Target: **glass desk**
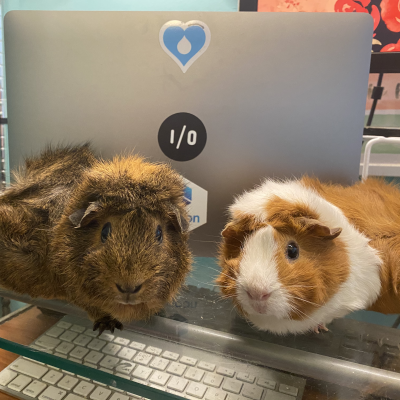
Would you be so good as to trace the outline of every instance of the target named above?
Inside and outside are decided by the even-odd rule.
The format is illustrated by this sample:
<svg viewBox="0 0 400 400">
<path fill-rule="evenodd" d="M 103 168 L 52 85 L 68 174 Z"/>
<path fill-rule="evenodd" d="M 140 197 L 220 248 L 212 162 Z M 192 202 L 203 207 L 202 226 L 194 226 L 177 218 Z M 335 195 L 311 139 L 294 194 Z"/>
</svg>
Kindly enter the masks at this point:
<svg viewBox="0 0 400 400">
<path fill-rule="evenodd" d="M 255 330 L 236 314 L 231 302 L 221 299 L 218 292 L 202 287 L 188 285 L 173 304 L 166 306 L 163 312 L 148 321 L 140 321 L 127 324 L 122 332 L 116 330 L 113 337 L 104 336 L 97 339 L 90 334 L 91 324 L 82 310 L 58 301 L 35 300 L 0 290 L 0 296 L 6 297 L 32 304 L 4 317 L 0 325 L 0 371 L 21 355 L 43 363 L 38 365 L 45 374 L 40 377 L 25 371 L 34 365 L 25 358 L 19 366 L 7 369 L 17 374 L 27 376 L 30 385 L 37 378 L 42 384 L 42 394 L 22 397 L 7 386 L 0 387 L 0 399 L 31 398 L 50 400 L 51 396 L 40 397 L 52 384 L 47 372 L 64 370 L 61 380 L 53 386 L 65 394 L 61 398 L 71 400 L 83 398 L 93 399 L 122 400 L 138 398 L 163 399 L 183 397 L 193 399 L 222 398 L 226 400 L 252 398 L 269 399 L 400 399 L 400 334 L 396 329 L 348 319 L 338 319 L 328 326 L 331 331 L 324 333 L 282 337 Z M 122 373 L 114 359 L 124 357 Z M 30 387 L 24 380 L 20 394 Z M 86 393 L 81 387 L 93 390 L 81 396 L 75 393 Z M 145 354 L 145 361 L 138 358 L 139 353 Z M 101 353 L 101 360 L 90 352 Z M 200 371 L 200 381 L 196 377 L 195 370 Z M 101 369 L 111 360 L 111 367 Z M 214 369 L 207 370 L 207 364 L 214 365 Z M 211 377 L 218 377 L 217 382 L 210 381 Z M 135 345 L 145 342 L 146 348 Z M 95 340 L 104 342 L 101 348 Z M 156 360 L 163 365 L 157 369 Z M 47 376 L 47 384 L 40 381 Z M 68 384 L 76 384 L 70 391 Z M 153 369 L 147 376 L 147 368 Z M 195 383 L 190 380 L 190 372 Z M 174 378 L 178 386 L 173 386 Z"/>
</svg>

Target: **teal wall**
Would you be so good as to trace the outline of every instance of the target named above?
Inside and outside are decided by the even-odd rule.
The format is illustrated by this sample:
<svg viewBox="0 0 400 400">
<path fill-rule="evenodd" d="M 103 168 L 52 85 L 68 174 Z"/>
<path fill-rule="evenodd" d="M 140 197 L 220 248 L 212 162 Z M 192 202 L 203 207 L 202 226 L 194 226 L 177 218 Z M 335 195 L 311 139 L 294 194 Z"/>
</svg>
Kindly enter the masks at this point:
<svg viewBox="0 0 400 400">
<path fill-rule="evenodd" d="M 93 11 L 101 10 L 122 11 L 237 11 L 238 7 L 238 0 L 2 0 L 3 10 L 4 15 L 11 10 L 70 10 Z"/>
</svg>

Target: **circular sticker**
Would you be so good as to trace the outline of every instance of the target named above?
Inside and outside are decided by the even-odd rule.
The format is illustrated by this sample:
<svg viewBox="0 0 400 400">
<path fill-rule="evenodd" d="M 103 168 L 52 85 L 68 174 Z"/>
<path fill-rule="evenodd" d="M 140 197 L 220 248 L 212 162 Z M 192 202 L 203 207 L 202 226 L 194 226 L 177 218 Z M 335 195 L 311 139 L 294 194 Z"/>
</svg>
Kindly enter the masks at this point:
<svg viewBox="0 0 400 400">
<path fill-rule="evenodd" d="M 193 159 L 200 155 L 206 145 L 207 137 L 205 126 L 199 118 L 189 113 L 181 112 L 169 116 L 161 125 L 158 134 L 158 142 L 161 149 L 166 156 L 175 161 L 188 161 Z"/>
</svg>

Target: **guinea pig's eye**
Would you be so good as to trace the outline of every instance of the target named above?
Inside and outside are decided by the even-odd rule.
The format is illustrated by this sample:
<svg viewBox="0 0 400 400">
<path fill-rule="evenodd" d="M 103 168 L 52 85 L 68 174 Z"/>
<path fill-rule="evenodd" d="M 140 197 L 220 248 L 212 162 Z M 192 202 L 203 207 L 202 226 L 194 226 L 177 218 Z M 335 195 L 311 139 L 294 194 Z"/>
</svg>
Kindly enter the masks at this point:
<svg viewBox="0 0 400 400">
<path fill-rule="evenodd" d="M 156 231 L 156 240 L 160 243 L 162 242 L 163 238 L 162 230 L 160 225 L 158 225 Z"/>
<path fill-rule="evenodd" d="M 112 223 L 108 222 L 103 226 L 101 233 L 101 240 L 104 244 L 105 243 L 108 237 L 111 233 L 111 224 Z"/>
<path fill-rule="evenodd" d="M 287 246 L 286 253 L 287 258 L 290 260 L 295 260 L 298 258 L 299 254 L 299 249 L 298 245 L 294 242 L 290 242 Z"/>
</svg>

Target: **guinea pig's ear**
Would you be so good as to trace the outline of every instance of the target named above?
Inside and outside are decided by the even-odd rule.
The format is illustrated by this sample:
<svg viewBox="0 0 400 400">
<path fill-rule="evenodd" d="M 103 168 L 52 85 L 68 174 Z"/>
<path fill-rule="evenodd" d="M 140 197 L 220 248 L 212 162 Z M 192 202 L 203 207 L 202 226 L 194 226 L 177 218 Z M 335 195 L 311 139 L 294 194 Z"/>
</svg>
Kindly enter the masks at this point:
<svg viewBox="0 0 400 400">
<path fill-rule="evenodd" d="M 172 223 L 177 231 L 181 232 L 185 232 L 187 231 L 189 227 L 189 223 L 181 214 L 178 208 L 172 205 L 170 205 L 168 214 L 170 218 Z"/>
<path fill-rule="evenodd" d="M 299 219 L 302 225 L 306 226 L 307 230 L 310 235 L 318 237 L 322 239 L 330 240 L 334 239 L 339 236 L 342 231 L 342 228 L 337 228 L 331 229 L 327 226 L 322 224 L 319 220 L 312 219 L 300 217 Z"/>
<path fill-rule="evenodd" d="M 69 216 L 70 221 L 72 222 L 75 228 L 80 228 L 87 225 L 88 223 L 92 221 L 101 207 L 100 206 L 99 202 L 93 202 L 85 209 L 80 209 L 76 211 Z"/>
</svg>

